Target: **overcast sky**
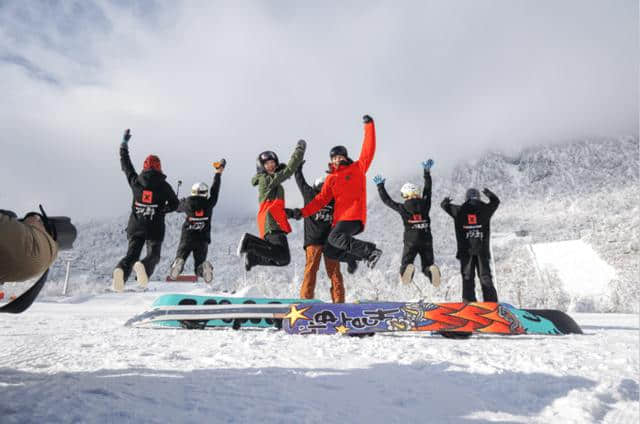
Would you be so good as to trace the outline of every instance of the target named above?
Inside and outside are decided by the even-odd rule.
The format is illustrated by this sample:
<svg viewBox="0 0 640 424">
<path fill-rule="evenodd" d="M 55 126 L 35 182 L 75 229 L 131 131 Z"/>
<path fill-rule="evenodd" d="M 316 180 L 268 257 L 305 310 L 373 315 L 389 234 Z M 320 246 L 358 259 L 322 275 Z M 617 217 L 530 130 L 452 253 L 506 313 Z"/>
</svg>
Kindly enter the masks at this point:
<svg viewBox="0 0 640 424">
<path fill-rule="evenodd" d="M 255 156 L 265 149 L 275 150 L 286 161 L 299 137 L 308 140 L 306 175 L 311 182 L 325 170 L 330 147 L 343 143 L 353 157 L 358 157 L 362 136 L 361 115 L 371 114 L 377 122 L 378 150 L 368 178 L 380 172 L 393 179 L 420 172 L 419 162 L 431 156 L 442 173 L 461 159 L 470 159 L 486 149 L 516 149 L 529 145 L 598 136 L 638 136 L 639 55 L 638 2 L 633 0 L 459 1 L 219 1 L 0 1 L 0 182 L 0 206 L 22 214 L 43 202 L 51 214 L 83 219 L 128 214 L 131 195 L 119 165 L 118 148 L 124 128 L 132 128 L 130 148 L 134 164 L 139 170 L 147 154 L 159 154 L 170 184 L 183 179 L 182 193 L 197 181 L 211 182 L 211 161 L 224 157 L 229 161 L 216 213 L 248 215 L 257 211 L 257 193 L 249 181 L 255 171 Z M 291 206 L 302 201 L 292 180 L 285 185 Z"/>
</svg>

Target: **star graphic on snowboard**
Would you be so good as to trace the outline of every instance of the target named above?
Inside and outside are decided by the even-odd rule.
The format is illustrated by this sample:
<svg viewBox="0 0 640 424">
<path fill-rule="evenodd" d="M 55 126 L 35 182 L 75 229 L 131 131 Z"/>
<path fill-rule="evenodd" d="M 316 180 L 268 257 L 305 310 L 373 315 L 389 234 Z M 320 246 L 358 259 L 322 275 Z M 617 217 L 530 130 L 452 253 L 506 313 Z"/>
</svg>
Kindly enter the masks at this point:
<svg viewBox="0 0 640 424">
<path fill-rule="evenodd" d="M 346 334 L 348 331 L 349 330 L 348 327 L 341 325 L 340 326 L 336 326 L 335 329 L 339 334 Z"/>
<path fill-rule="evenodd" d="M 299 310 L 296 307 L 296 305 L 292 305 L 290 311 L 287 315 L 284 316 L 285 319 L 289 319 L 290 325 L 290 327 L 294 327 L 294 326 L 298 319 L 308 320 L 312 319 L 304 315 L 304 311 L 305 312 L 312 307 L 301 308 L 303 309 Z"/>
</svg>

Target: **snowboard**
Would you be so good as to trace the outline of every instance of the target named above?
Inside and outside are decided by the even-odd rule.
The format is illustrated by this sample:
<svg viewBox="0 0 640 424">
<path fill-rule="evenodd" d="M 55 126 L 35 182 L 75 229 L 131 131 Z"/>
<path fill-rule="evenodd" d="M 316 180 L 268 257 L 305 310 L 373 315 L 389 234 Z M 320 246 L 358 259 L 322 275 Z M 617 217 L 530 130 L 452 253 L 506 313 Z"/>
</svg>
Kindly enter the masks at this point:
<svg viewBox="0 0 640 424">
<path fill-rule="evenodd" d="M 165 327 L 180 327 L 190 329 L 203 329 L 207 327 L 231 327 L 235 329 L 242 327 L 281 327 L 280 315 L 287 314 L 290 304 L 302 304 L 320 301 L 313 299 L 252 298 L 196 295 L 186 294 L 167 294 L 161 296 L 152 303 L 153 309 L 137 316 L 127 322 L 126 326 L 142 326 L 150 324 Z"/>
<path fill-rule="evenodd" d="M 282 328 L 289 334 L 342 334 L 363 335 L 381 332 L 414 331 L 426 331 L 438 333 L 446 337 L 457 338 L 464 338 L 476 333 L 512 335 L 525 334 L 542 334 L 547 335 L 570 334 L 582 334 L 581 328 L 570 316 L 559 310 L 533 310 L 519 309 L 505 303 L 486 302 L 468 303 L 432 303 L 373 302 L 350 304 L 305 304 L 291 305 L 289 313 L 285 317 Z"/>
</svg>

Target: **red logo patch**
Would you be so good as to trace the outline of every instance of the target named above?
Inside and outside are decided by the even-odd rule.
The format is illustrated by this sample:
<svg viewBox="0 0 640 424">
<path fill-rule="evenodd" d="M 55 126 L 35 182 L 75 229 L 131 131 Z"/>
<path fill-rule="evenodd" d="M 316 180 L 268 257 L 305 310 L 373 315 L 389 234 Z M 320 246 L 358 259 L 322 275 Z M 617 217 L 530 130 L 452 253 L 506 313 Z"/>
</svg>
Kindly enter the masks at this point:
<svg viewBox="0 0 640 424">
<path fill-rule="evenodd" d="M 477 223 L 477 218 L 476 214 L 467 214 L 468 224 L 472 225 L 476 225 Z"/>
<path fill-rule="evenodd" d="M 153 201 L 153 192 L 148 190 L 144 190 L 142 194 L 142 202 L 147 204 L 151 204 Z"/>
<path fill-rule="evenodd" d="M 204 215 L 204 210 L 198 210 L 196 211 L 195 212 L 195 216 L 198 217 L 203 217 Z"/>
<path fill-rule="evenodd" d="M 414 221 L 421 221 L 422 219 L 422 215 L 420 214 L 414 214 L 411 219 Z"/>
</svg>

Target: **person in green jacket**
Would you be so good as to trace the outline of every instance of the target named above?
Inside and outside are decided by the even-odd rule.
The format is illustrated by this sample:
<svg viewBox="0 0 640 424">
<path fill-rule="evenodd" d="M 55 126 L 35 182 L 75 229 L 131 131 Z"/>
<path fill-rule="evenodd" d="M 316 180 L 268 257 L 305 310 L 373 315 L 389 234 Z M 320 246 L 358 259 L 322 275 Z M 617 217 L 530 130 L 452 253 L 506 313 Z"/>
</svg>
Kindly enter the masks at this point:
<svg viewBox="0 0 640 424">
<path fill-rule="evenodd" d="M 299 140 L 289 161 L 286 165 L 280 164 L 277 155 L 271 151 L 264 151 L 258 157 L 256 163 L 257 173 L 252 179 L 252 185 L 257 186 L 258 190 L 259 209 L 257 217 L 257 221 L 260 237 L 245 233 L 240 240 L 237 252 L 238 256 L 245 255 L 244 262 L 245 269 L 249 271 L 252 267 L 259 265 L 266 266 L 287 266 L 290 262 L 290 252 L 287 240 L 287 235 L 291 230 L 285 210 L 285 196 L 284 189 L 281 184 L 292 176 L 303 160 L 307 142 Z"/>
</svg>

